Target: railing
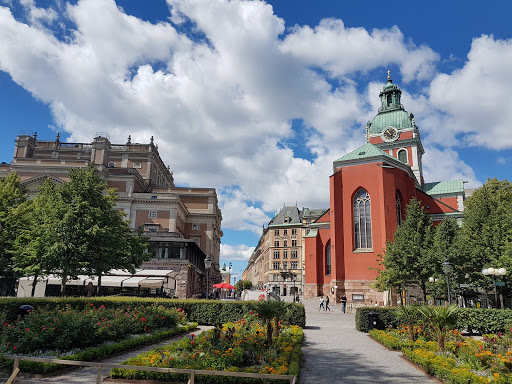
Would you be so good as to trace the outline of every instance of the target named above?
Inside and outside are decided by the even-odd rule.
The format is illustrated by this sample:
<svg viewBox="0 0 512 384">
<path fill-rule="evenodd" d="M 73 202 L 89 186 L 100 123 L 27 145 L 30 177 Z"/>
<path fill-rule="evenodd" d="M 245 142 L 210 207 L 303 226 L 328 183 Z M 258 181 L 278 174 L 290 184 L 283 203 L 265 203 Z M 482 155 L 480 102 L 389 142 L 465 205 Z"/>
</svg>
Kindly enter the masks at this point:
<svg viewBox="0 0 512 384">
<path fill-rule="evenodd" d="M 163 368 L 139 366 L 104 363 L 89 362 L 31 357 L 23 357 L 7 355 L 1 357 L 14 360 L 13 372 L 5 384 L 12 384 L 20 371 L 19 366 L 19 361 L 28 361 L 69 365 L 98 368 L 96 379 L 96 383 L 99 384 L 103 382 L 102 375 L 103 368 L 112 369 L 127 369 L 149 371 L 164 373 L 179 373 L 189 375 L 188 384 L 195 384 L 195 375 L 202 375 L 236 377 L 271 379 L 287 381 L 291 384 L 295 384 L 297 378 L 293 375 L 261 374 L 236 372 L 200 370 L 169 368 Z"/>
</svg>

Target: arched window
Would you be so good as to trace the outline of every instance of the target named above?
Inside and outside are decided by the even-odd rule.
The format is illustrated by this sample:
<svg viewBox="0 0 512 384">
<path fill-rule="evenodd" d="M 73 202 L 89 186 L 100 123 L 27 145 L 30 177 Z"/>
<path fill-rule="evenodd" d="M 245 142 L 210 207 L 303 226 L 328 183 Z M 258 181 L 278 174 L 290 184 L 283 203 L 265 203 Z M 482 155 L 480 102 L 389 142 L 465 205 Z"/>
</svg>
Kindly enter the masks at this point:
<svg viewBox="0 0 512 384">
<path fill-rule="evenodd" d="M 371 223 L 371 206 L 370 197 L 367 191 L 361 188 L 356 194 L 354 198 L 354 224 L 355 246 L 356 249 L 367 249 L 372 248 Z"/>
<path fill-rule="evenodd" d="M 396 192 L 396 209 L 397 221 L 397 225 L 400 225 L 402 222 L 402 214 L 401 201 L 400 196 L 398 192 Z"/>
<path fill-rule="evenodd" d="M 392 96 L 393 95 L 389 94 L 387 96 L 387 105 L 388 107 L 392 105 Z"/>
<path fill-rule="evenodd" d="M 408 163 L 407 158 L 407 151 L 404 149 L 402 149 L 398 151 L 398 160 L 406 164 Z"/>
<path fill-rule="evenodd" d="M 326 268 L 326 275 L 330 275 L 331 273 L 331 243 L 329 240 L 326 246 L 326 264 L 325 262 Z"/>
</svg>

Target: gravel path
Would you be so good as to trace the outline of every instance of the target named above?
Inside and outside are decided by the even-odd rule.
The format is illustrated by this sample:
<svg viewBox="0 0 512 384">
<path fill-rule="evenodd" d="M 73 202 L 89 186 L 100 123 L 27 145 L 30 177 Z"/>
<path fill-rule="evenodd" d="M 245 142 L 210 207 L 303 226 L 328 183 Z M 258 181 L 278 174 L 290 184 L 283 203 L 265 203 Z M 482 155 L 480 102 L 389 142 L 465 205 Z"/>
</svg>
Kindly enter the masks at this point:
<svg viewBox="0 0 512 384">
<path fill-rule="evenodd" d="M 335 305 L 330 304 L 331 311 L 318 311 L 319 304 L 317 299 L 303 301 L 306 309 L 305 343 L 303 349 L 303 365 L 300 372 L 300 384 L 307 384 L 342 384 L 363 383 L 416 384 L 439 383 L 400 357 L 400 352 L 387 350 L 378 343 L 369 338 L 367 334 L 355 331 L 355 315 L 342 313 L 341 304 Z"/>
</svg>

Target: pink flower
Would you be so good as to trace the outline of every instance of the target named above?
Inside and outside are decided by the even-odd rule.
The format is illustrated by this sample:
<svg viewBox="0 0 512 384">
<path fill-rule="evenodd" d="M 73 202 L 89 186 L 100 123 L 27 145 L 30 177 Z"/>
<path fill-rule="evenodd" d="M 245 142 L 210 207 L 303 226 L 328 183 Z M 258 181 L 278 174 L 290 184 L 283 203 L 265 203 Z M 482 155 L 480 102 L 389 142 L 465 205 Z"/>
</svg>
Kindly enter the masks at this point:
<svg viewBox="0 0 512 384">
<path fill-rule="evenodd" d="M 30 329 L 31 328 L 26 328 L 25 330 L 27 333 Z"/>
</svg>

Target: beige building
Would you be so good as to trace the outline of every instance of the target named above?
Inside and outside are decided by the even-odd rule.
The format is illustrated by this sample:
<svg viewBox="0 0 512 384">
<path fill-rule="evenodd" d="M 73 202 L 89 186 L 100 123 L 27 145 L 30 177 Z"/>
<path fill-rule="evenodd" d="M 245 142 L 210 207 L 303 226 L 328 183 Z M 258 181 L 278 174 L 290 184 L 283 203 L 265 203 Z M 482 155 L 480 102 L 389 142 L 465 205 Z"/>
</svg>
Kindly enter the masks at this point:
<svg viewBox="0 0 512 384">
<path fill-rule="evenodd" d="M 206 290 L 206 271 L 204 261 L 206 255 L 211 255 L 213 262 L 209 274 L 209 283 L 220 282 L 219 261 L 222 217 L 215 189 L 207 188 L 175 187 L 173 175 L 168 166 L 163 163 L 152 136 L 148 144 L 132 143 L 130 136 L 125 144 L 111 144 L 107 134 L 98 134 L 91 143 L 61 143 L 58 135 L 55 141 L 39 141 L 36 136 L 22 135 L 16 139 L 13 159 L 11 164 L 0 164 L 0 178 L 15 170 L 20 176 L 23 183 L 33 197 L 41 184 L 49 177 L 57 183 L 67 181 L 70 168 L 85 168 L 92 162 L 95 166 L 99 175 L 106 180 L 109 187 L 116 188 L 119 196 L 117 207 L 125 212 L 133 229 L 143 229 L 150 242 L 149 252 L 155 256 L 140 267 L 146 269 L 172 270 L 171 278 L 175 281 L 160 290 L 167 295 L 181 297 L 200 297 Z"/>
<path fill-rule="evenodd" d="M 264 229 L 257 246 L 252 255 L 244 272 L 243 278 L 252 282 L 254 287 L 283 296 L 289 296 L 302 295 L 304 290 L 304 245 L 303 238 L 309 230 L 310 225 L 327 210 L 310 210 L 306 208 L 300 210 L 295 206 L 285 206 L 274 217 Z"/>
</svg>

